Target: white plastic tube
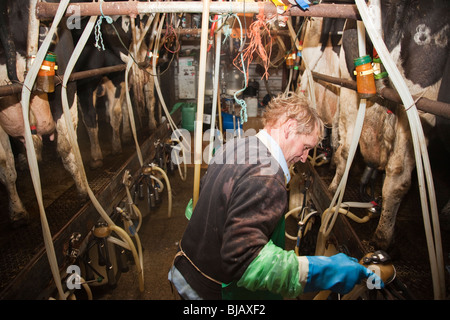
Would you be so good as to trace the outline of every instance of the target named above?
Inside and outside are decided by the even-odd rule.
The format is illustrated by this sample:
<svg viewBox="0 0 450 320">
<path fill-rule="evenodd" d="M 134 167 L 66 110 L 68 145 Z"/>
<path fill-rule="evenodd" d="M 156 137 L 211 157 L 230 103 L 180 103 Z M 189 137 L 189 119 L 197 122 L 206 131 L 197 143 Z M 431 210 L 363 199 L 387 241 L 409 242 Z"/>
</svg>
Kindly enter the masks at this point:
<svg viewBox="0 0 450 320">
<path fill-rule="evenodd" d="M 60 299 L 65 299 L 65 295 L 62 286 L 61 279 L 52 237 L 48 223 L 43 202 L 41 185 L 36 153 L 33 147 L 33 143 L 30 130 L 25 130 L 25 135 L 26 149 L 30 172 L 38 204 L 44 241 L 45 246 L 51 270 Z M 69 0 L 62 0 L 59 5 L 51 27 L 38 52 L 36 58 L 29 71 L 25 79 L 21 95 L 21 102 L 25 129 L 30 127 L 29 118 L 29 107 L 31 91 L 27 88 L 32 88 L 36 79 L 40 67 L 49 47 L 54 34 L 64 14 L 69 3 Z"/>
<path fill-rule="evenodd" d="M 166 182 L 166 186 L 168 194 L 168 217 L 170 218 L 172 214 L 172 194 L 170 182 L 168 177 L 164 170 L 153 164 L 151 165 L 152 169 L 153 169 L 161 173 L 163 177 Z"/>
<path fill-rule="evenodd" d="M 169 125 L 175 135 L 179 138 L 183 136 L 173 120 L 167 107 L 163 96 L 161 90 L 157 73 L 156 67 L 159 48 L 159 44 L 161 35 L 162 28 L 164 24 L 165 14 L 161 18 L 160 22 L 158 26 L 158 30 L 156 33 L 156 38 L 155 43 L 153 47 L 152 60 L 152 71 L 154 79 L 155 88 L 157 92 L 159 99 L 161 105 L 164 111 Z M 184 139 L 182 140 L 176 139 L 172 139 L 173 141 L 178 142 L 181 148 L 183 153 L 184 175 L 182 174 L 180 166 L 181 163 L 179 163 L 178 167 L 181 179 L 185 182 L 187 171 L 187 166 L 185 156 L 187 150 L 190 150 L 190 142 L 188 142 Z"/>
<path fill-rule="evenodd" d="M 203 122 L 204 100 L 205 83 L 206 73 L 206 57 L 208 40 L 209 11 L 211 0 L 204 0 L 203 3 L 201 36 L 199 66 L 199 72 L 197 101 L 197 111 L 195 131 L 194 150 L 194 177 L 193 200 L 193 206 L 194 208 L 199 198 L 200 180 L 200 175 L 202 160 L 202 128 Z"/>
<path fill-rule="evenodd" d="M 418 178 L 423 218 L 429 255 L 435 299 L 445 299 L 445 280 L 444 265 L 439 222 L 438 214 L 430 163 L 429 161 L 427 147 L 420 120 L 415 103 L 401 74 L 391 56 L 376 26 L 364 0 L 356 0 L 356 4 L 362 19 L 367 29 L 368 34 L 394 85 L 402 100 L 404 106 L 409 108 L 406 111 L 410 125 L 416 162 L 416 169 Z M 428 207 L 426 187 L 427 187 L 430 203 L 432 226 L 430 222 L 430 215 Z M 379 10 L 372 10 L 372 12 L 379 12 Z"/>
<path fill-rule="evenodd" d="M 177 151 L 182 152 L 182 162 L 180 160 L 177 153 L 172 151 L 172 156 L 175 156 L 177 159 L 177 164 L 180 177 L 182 181 L 185 181 L 187 176 L 186 154 L 186 151 L 183 147 L 182 142 L 178 139 L 172 139 L 173 142 L 178 142 L 178 145 L 174 146 L 171 148 Z M 184 172 L 182 172 L 181 165 L 181 163 L 185 164 L 184 165 Z M 173 158 L 172 161 L 174 161 Z"/>
<path fill-rule="evenodd" d="M 216 134 L 215 121 L 216 117 L 218 100 L 219 96 L 218 94 L 219 86 L 220 62 L 221 40 L 222 33 L 221 28 L 222 24 L 222 20 L 220 17 L 217 22 L 217 31 L 215 35 L 216 44 L 215 45 L 215 60 L 214 75 L 213 98 L 211 116 L 210 141 L 209 146 L 208 161 L 209 164 L 212 158 L 214 141 Z M 218 112 L 221 112 L 220 108 Z"/>
<path fill-rule="evenodd" d="M 350 146 L 346 165 L 345 170 L 337 189 L 330 204 L 329 209 L 335 208 L 334 213 L 330 218 L 327 214 L 326 221 L 322 221 L 321 228 L 320 226 L 319 231 L 318 240 L 316 248 L 316 255 L 322 255 L 325 249 L 325 240 L 329 235 L 334 225 L 337 218 L 340 205 L 342 203 L 343 195 L 344 195 L 349 173 L 351 166 L 359 141 L 360 136 L 364 121 L 365 113 L 366 108 L 365 99 L 361 99 L 361 102 L 358 111 L 354 129 L 352 139 Z M 331 219 L 331 223 L 329 222 Z"/>
<path fill-rule="evenodd" d="M 139 288 L 142 293 L 144 290 L 144 276 L 143 269 L 141 266 L 141 257 L 140 259 L 132 240 L 126 232 L 121 228 L 115 225 L 112 225 L 108 226 L 109 229 L 115 232 L 123 239 L 127 242 L 131 251 L 136 264 L 139 282 Z"/>
<path fill-rule="evenodd" d="M 158 183 L 159 187 L 158 188 L 158 192 L 162 192 L 164 190 L 164 186 L 161 180 L 156 177 L 157 176 L 151 175 L 150 174 L 150 178 L 154 180 Z"/>
</svg>

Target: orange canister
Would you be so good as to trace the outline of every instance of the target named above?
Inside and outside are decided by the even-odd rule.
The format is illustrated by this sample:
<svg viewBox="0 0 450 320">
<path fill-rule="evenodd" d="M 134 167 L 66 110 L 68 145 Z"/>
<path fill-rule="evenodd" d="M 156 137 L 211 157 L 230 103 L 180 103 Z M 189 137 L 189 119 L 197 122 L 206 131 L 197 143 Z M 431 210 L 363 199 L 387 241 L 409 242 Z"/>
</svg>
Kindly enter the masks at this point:
<svg viewBox="0 0 450 320">
<path fill-rule="evenodd" d="M 286 54 L 287 54 L 286 59 L 286 66 L 288 69 L 292 69 L 294 66 L 296 58 L 296 52 L 292 53 L 288 51 Z"/>
<path fill-rule="evenodd" d="M 371 63 L 371 59 L 369 55 L 367 55 L 354 59 L 354 64 L 356 69 L 355 73 L 357 80 L 357 90 L 361 98 L 370 98 L 376 94 L 376 89 L 374 77 L 374 73 L 373 68 Z"/>
<path fill-rule="evenodd" d="M 54 91 L 54 80 L 56 65 L 56 54 L 49 52 L 46 56 L 39 70 L 38 75 L 36 82 L 36 86 L 37 90 L 49 93 Z"/>
</svg>

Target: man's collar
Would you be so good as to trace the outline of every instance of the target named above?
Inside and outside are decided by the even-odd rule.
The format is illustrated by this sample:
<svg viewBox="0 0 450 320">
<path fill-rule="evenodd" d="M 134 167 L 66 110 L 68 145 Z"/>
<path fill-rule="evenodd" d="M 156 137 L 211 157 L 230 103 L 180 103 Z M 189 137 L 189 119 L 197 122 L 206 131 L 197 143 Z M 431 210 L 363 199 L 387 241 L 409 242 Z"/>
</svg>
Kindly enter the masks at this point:
<svg viewBox="0 0 450 320">
<path fill-rule="evenodd" d="M 277 161 L 281 167 L 284 173 L 286 182 L 286 186 L 289 182 L 291 177 L 287 163 L 283 153 L 279 145 L 273 138 L 266 130 L 262 129 L 256 135 L 264 145 L 265 145 L 272 155 Z"/>
</svg>

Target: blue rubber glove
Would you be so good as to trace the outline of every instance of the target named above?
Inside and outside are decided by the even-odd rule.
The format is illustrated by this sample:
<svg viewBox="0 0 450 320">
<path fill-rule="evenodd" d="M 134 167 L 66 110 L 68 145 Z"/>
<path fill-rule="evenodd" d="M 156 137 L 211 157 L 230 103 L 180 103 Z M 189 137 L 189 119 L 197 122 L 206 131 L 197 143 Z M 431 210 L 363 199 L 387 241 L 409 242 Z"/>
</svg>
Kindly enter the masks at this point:
<svg viewBox="0 0 450 320">
<path fill-rule="evenodd" d="M 373 272 L 362 265 L 354 258 L 352 258 L 342 253 L 340 253 L 330 257 L 322 256 L 306 256 L 309 263 L 309 267 L 306 284 L 303 292 L 310 292 L 322 290 L 330 290 L 337 293 L 345 294 L 351 291 L 355 285 L 360 283 L 362 279 L 371 277 L 371 280 L 375 280 L 375 283 L 380 284 L 380 288 L 384 288 L 384 284 L 380 277 Z"/>
</svg>

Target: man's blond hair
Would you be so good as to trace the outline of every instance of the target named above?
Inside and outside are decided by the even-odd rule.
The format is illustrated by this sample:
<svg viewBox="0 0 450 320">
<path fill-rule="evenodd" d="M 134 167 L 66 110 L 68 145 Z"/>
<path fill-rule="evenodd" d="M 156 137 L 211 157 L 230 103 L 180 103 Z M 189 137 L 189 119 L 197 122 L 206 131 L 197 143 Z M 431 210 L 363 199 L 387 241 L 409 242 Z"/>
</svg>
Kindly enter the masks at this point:
<svg viewBox="0 0 450 320">
<path fill-rule="evenodd" d="M 275 127 L 291 119 L 297 120 L 297 133 L 307 135 L 311 135 L 317 126 L 318 130 L 317 131 L 319 142 L 323 139 L 324 133 L 324 126 L 323 122 L 318 115 L 316 110 L 310 106 L 308 99 L 303 95 L 292 92 L 283 93 L 271 99 L 267 106 L 262 118 L 263 124 L 265 126 Z"/>
</svg>

